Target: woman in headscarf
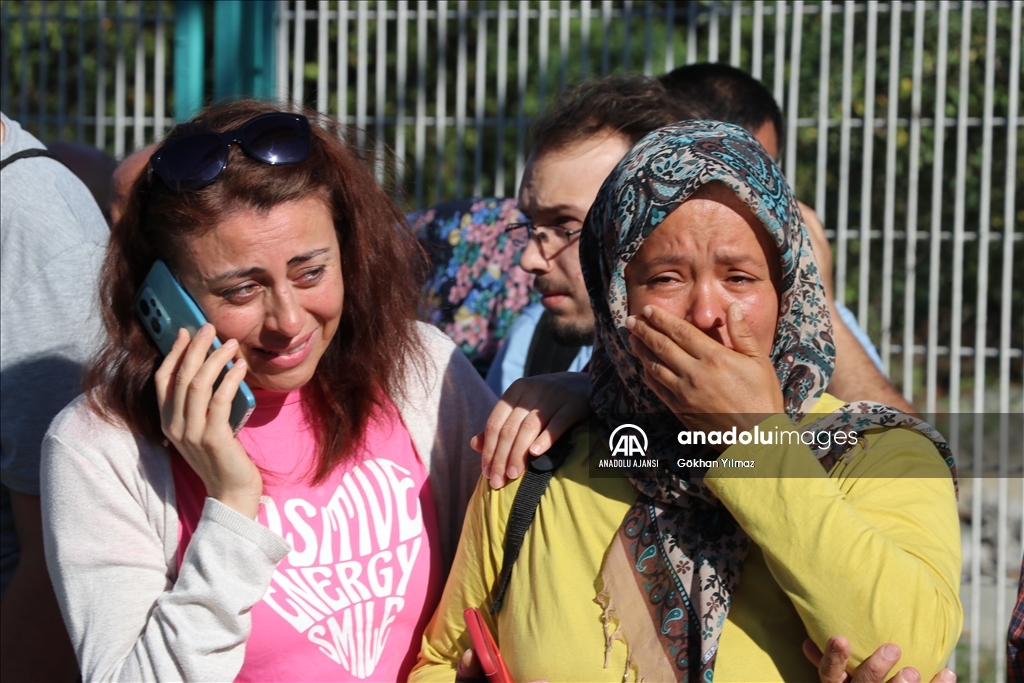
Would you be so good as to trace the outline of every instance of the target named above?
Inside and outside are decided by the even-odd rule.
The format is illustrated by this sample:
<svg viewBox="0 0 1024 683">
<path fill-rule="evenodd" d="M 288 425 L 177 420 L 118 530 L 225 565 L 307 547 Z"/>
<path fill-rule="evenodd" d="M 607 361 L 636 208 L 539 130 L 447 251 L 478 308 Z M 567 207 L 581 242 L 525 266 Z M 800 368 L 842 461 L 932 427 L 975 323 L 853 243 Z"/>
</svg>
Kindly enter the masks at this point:
<svg viewBox="0 0 1024 683">
<path fill-rule="evenodd" d="M 900 666 L 913 665 L 928 674 L 941 668 L 958 639 L 963 616 L 958 597 L 960 558 L 953 461 L 940 435 L 918 420 L 870 403 L 845 404 L 824 393 L 835 358 L 822 287 L 796 203 L 779 169 L 749 133 L 729 124 L 687 121 L 656 131 L 635 146 L 605 183 L 587 220 L 580 255 L 597 322 L 592 381 L 590 439 L 577 429 L 574 447 L 540 501 L 496 614 L 490 614 L 502 561 L 509 512 L 521 482 L 495 492 L 479 484 L 468 512 L 459 551 L 438 611 L 428 627 L 414 680 L 451 680 L 469 642 L 459 613 L 466 607 L 481 607 L 515 680 L 813 680 L 816 672 L 800 651 L 808 635 L 820 648 L 836 632 L 848 636 L 855 666 L 884 641 L 902 645 Z M 631 468 L 617 478 L 601 461 L 656 459 L 657 468 Z M 635 435 L 623 448 L 611 436 Z"/>
</svg>

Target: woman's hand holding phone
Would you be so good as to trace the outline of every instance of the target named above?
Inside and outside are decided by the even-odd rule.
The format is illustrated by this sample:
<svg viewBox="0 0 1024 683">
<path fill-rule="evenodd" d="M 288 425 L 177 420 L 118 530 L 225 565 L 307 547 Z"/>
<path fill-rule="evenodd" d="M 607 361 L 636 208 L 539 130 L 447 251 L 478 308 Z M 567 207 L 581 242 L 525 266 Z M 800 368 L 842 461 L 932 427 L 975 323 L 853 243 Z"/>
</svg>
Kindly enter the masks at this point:
<svg viewBox="0 0 1024 683">
<path fill-rule="evenodd" d="M 233 433 L 229 418 L 233 398 L 246 374 L 247 367 L 243 358 L 236 360 L 217 388 L 213 388 L 219 375 L 237 351 L 238 345 L 235 340 L 229 340 L 207 356 L 215 338 L 213 325 L 204 324 L 191 341 L 186 330 L 179 330 L 173 346 L 154 375 L 163 433 L 203 481 L 208 496 L 255 520 L 263 487 L 261 474 Z"/>
</svg>

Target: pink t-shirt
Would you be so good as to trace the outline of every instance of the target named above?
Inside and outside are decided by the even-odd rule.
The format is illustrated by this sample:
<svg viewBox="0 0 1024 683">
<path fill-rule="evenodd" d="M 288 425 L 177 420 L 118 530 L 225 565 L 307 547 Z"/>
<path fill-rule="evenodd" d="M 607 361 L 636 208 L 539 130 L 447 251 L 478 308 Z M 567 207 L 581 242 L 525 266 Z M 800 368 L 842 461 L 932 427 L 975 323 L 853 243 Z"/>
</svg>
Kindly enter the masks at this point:
<svg viewBox="0 0 1024 683">
<path fill-rule="evenodd" d="M 277 567 L 264 598 L 252 609 L 252 629 L 238 681 L 404 681 L 416 660 L 423 631 L 438 602 L 443 585 L 434 506 L 425 470 L 395 407 L 390 403 L 374 417 L 365 435 L 360 457 L 336 469 L 324 483 L 313 487 L 307 481 L 316 452 L 316 441 L 302 410 L 300 393 L 277 394 L 257 391 L 257 408 L 238 438 L 264 474 L 265 497 L 257 520 L 289 541 L 294 549 Z M 182 458 L 174 456 L 174 473 L 180 523 L 178 564 L 200 516 L 206 489 Z"/>
</svg>

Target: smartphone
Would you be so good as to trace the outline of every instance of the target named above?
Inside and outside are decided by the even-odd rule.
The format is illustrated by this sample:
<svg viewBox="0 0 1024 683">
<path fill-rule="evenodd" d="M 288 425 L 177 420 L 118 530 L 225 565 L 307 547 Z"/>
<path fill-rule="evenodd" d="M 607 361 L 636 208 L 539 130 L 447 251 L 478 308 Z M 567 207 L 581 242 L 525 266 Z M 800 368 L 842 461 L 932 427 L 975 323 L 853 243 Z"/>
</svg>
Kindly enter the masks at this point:
<svg viewBox="0 0 1024 683">
<path fill-rule="evenodd" d="M 167 355 L 173 345 L 179 329 L 185 328 L 192 337 L 207 320 L 199 307 L 174 276 L 163 261 L 157 259 L 144 281 L 135 300 L 135 309 L 145 328 L 163 355 Z M 243 380 L 233 398 L 229 422 L 235 434 L 242 428 L 256 406 L 255 396 Z M 214 391 L 234 363 L 229 362 L 214 383 Z M 211 351 L 221 346 L 220 340 L 215 338 Z"/>
<path fill-rule="evenodd" d="M 515 683 L 479 610 L 475 608 L 466 608 L 464 612 L 464 617 L 471 640 L 473 649 L 484 673 L 490 683 Z"/>
</svg>

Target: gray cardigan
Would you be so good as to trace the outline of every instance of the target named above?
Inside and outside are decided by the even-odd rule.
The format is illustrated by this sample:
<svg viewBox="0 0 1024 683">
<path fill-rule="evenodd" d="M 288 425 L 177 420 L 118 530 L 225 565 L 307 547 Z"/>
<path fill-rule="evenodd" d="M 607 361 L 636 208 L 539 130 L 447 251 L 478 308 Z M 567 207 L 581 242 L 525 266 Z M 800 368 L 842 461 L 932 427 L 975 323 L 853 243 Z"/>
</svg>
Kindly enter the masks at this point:
<svg viewBox="0 0 1024 683">
<path fill-rule="evenodd" d="M 44 441 L 42 475 L 43 524 L 48 568 L 85 680 L 163 681 L 167 680 L 232 681 L 241 668 L 251 624 L 250 610 L 265 594 L 276 565 L 291 550 L 285 540 L 267 528 L 209 497 L 178 573 L 176 566 L 178 526 L 172 470 L 167 451 L 99 418 L 80 396 L 55 419 Z M 441 331 L 420 323 L 423 354 L 405 380 L 405 395 L 393 397 L 428 475 L 438 517 L 439 544 L 447 572 L 454 555 L 466 506 L 480 473 L 480 459 L 467 445 L 472 435 L 482 430 L 496 399 L 467 360 Z"/>
</svg>

